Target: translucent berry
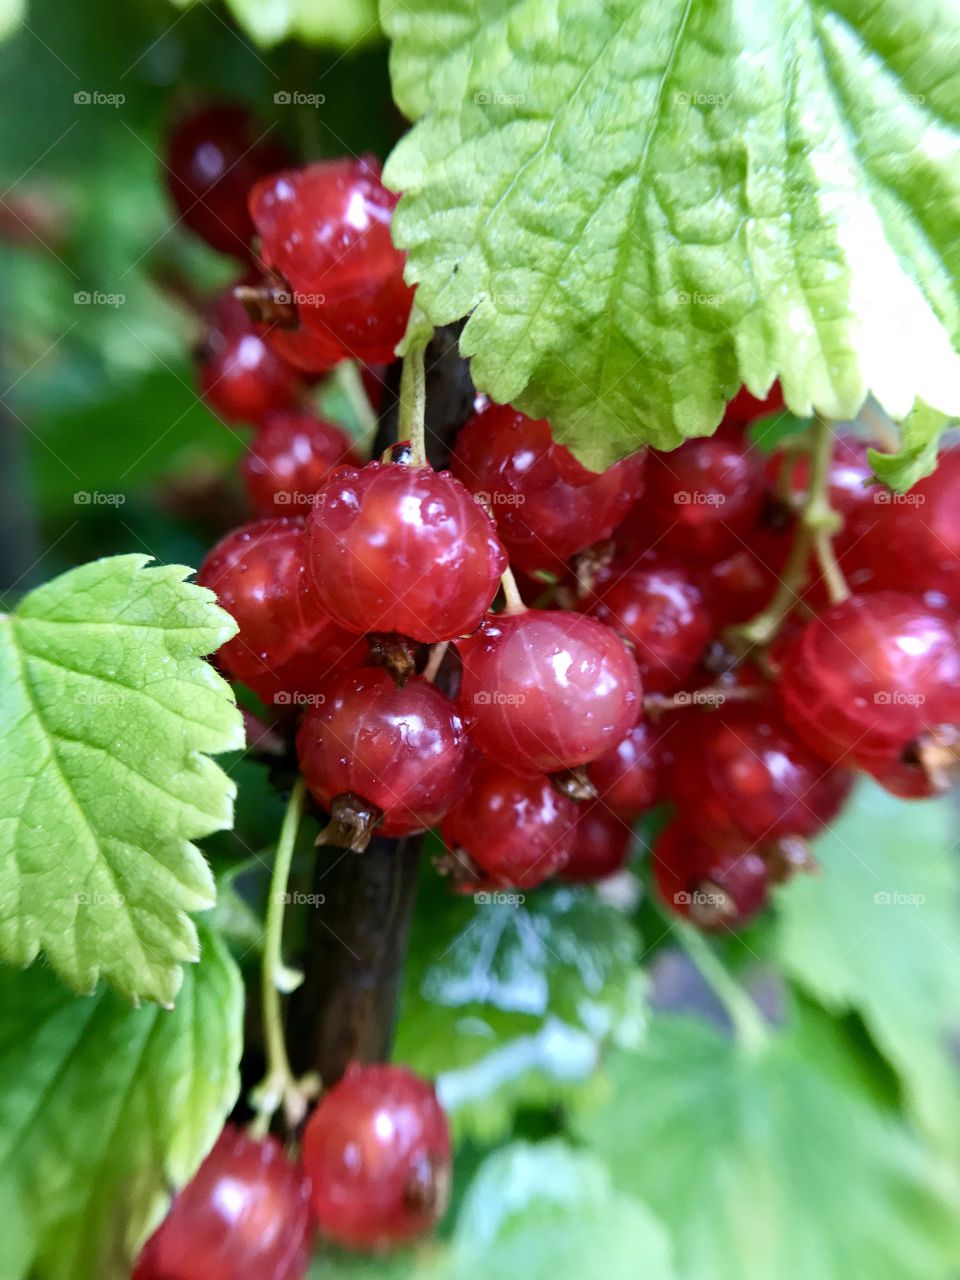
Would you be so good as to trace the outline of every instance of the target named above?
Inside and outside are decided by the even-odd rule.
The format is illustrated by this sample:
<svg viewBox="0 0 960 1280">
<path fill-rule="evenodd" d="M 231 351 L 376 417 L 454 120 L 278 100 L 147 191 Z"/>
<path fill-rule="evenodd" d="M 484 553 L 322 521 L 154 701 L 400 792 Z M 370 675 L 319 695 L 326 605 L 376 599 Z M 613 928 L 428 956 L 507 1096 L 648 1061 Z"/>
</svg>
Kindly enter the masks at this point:
<svg viewBox="0 0 960 1280">
<path fill-rule="evenodd" d="M 645 721 L 639 721 L 615 747 L 593 761 L 587 768 L 587 775 L 599 798 L 607 808 L 629 822 L 658 803 L 662 796 L 663 769 L 662 746 L 665 730 L 662 725 L 654 726 Z"/>
<path fill-rule="evenodd" d="M 301 325 L 289 328 L 277 323 L 260 323 L 256 330 L 271 350 L 293 368 L 310 377 L 320 377 L 328 373 L 340 362 L 341 356 L 338 352 L 332 351 L 327 343 L 319 343 L 315 333 Z"/>
<path fill-rule="evenodd" d="M 646 692 L 673 692 L 681 688 L 698 663 L 713 632 L 712 620 L 701 591 L 682 567 L 641 561 L 636 567 L 623 572 L 614 570 L 602 577 L 594 590 L 587 595 L 582 606 L 594 617 L 616 630 L 631 645 Z"/>
<path fill-rule="evenodd" d="M 295 695 L 315 692 L 338 665 L 359 662 L 366 654 L 365 644 L 333 623 L 320 607 L 305 570 L 305 534 L 301 522 L 277 519 L 252 522 L 228 534 L 210 551 L 197 574 L 197 582 L 215 593 L 220 604 L 238 621 L 239 633 L 219 648 L 217 658 L 226 673 L 250 686 L 264 701 L 291 704 Z"/>
<path fill-rule="evenodd" d="M 308 1121 L 303 1138 L 303 1163 L 312 1183 L 311 1206 L 315 1222 L 326 1239 L 349 1249 L 383 1251 L 427 1234 L 443 1214 L 448 1199 L 451 1173 L 451 1142 L 448 1121 L 431 1084 L 405 1068 L 389 1065 L 354 1066 L 325 1094 Z"/>
<path fill-rule="evenodd" d="M 247 196 L 254 182 L 289 163 L 288 153 L 270 132 L 257 122 L 243 105 L 223 104 L 202 108 L 184 117 L 173 130 L 168 143 L 166 174 L 170 193 L 183 222 L 216 250 L 241 258 L 248 258 L 254 228 L 247 205 Z"/>
<path fill-rule="evenodd" d="M 720 836 L 708 837 L 693 830 L 679 818 L 665 826 L 655 844 L 652 859 L 655 884 L 662 902 L 673 912 L 703 929 L 714 931 L 739 928 L 759 913 L 767 902 L 770 879 L 766 862 L 754 846 L 743 837 Z"/>
<path fill-rule="evenodd" d="M 229 1123 L 189 1184 L 175 1197 L 169 1214 L 146 1245 L 135 1270 L 135 1280 L 251 1280 L 301 1280 L 308 1267 L 311 1241 L 309 1182 L 304 1172 L 288 1160 L 280 1143 L 271 1136 L 258 1141 Z"/>
<path fill-rule="evenodd" d="M 809 622 L 790 644 L 783 657 L 779 688 L 788 722 L 809 747 L 826 761 L 850 763 L 873 774 L 882 781 L 896 770 L 901 789 L 912 775 L 921 794 L 924 776 L 931 777 L 932 751 L 949 749 L 960 722 L 960 621 L 954 613 L 926 605 L 920 597 L 890 591 L 851 597 Z"/>
<path fill-rule="evenodd" d="M 302 772 L 311 794 L 334 818 L 326 842 L 361 849 L 375 827 L 391 838 L 403 836 L 435 826 L 461 790 L 467 767 L 466 745 L 462 722 L 452 702 L 421 677 L 413 677 L 401 689 L 383 669 L 364 668 L 335 675 L 322 689 L 305 714 L 296 742 Z"/>
<path fill-rule="evenodd" d="M 393 632 L 424 642 L 449 640 L 474 630 L 495 597 L 507 561 L 491 519 L 464 487 L 449 474 L 425 467 L 372 463 L 358 470 L 339 471 L 321 490 L 308 522 L 309 561 L 321 603 L 341 625 L 358 633 Z"/>
<path fill-rule="evenodd" d="M 326 161 L 278 173 L 256 185 L 250 195 L 250 211 L 259 234 L 263 262 L 290 283 L 301 324 L 316 337 L 318 353 L 333 361 L 344 355 L 371 363 L 389 363 L 405 330 L 414 293 L 403 281 L 404 255 L 391 243 L 390 222 L 397 198 L 381 185 L 379 164 L 371 158 Z"/>
<path fill-rule="evenodd" d="M 582 806 L 577 820 L 570 858 L 561 873 L 562 879 L 572 882 L 589 882 L 607 877 L 622 869 L 627 860 L 634 835 L 629 825 L 599 801 Z"/>
<path fill-rule="evenodd" d="M 548 569 L 555 572 L 573 555 L 601 539 L 608 538 L 643 489 L 644 455 L 638 452 L 599 474 L 585 469 L 565 446 L 555 443 L 547 420 L 534 420 L 508 406 L 487 405 L 460 431 L 450 469 L 472 492 L 487 499 L 512 564 L 525 571 Z"/>
<path fill-rule="evenodd" d="M 565 866 L 572 848 L 578 809 L 574 801 L 559 793 L 545 776 L 521 777 L 494 761 L 481 757 L 474 766 L 468 786 L 450 809 L 441 826 L 442 837 L 452 852 L 454 879 L 469 881 L 474 867 L 480 874 L 477 882 L 499 888 L 533 888 Z M 467 856 L 460 867 L 455 861 L 461 850 Z"/>
<path fill-rule="evenodd" d="M 302 385 L 297 375 L 265 341 L 239 301 L 229 289 L 216 302 L 205 338 L 197 352 L 198 378 L 204 401 L 222 419 L 231 423 L 259 424 L 269 413 L 293 409 L 302 397 Z"/>
<path fill-rule="evenodd" d="M 523 774 L 547 773 L 587 764 L 615 746 L 635 724 L 640 714 L 641 684 L 634 661 L 622 640 L 610 629 L 591 618 L 561 611 L 528 610 L 519 614 L 500 614 L 486 620 L 476 635 L 458 644 L 463 663 L 460 703 L 474 744 L 492 758 Z"/>
<path fill-rule="evenodd" d="M 242 465 L 243 477 L 252 503 L 262 515 L 305 515 L 313 504 L 315 496 L 337 466 L 359 467 L 363 464 L 354 452 L 351 438 L 340 428 L 309 412 L 269 414 L 251 445 Z"/>
</svg>

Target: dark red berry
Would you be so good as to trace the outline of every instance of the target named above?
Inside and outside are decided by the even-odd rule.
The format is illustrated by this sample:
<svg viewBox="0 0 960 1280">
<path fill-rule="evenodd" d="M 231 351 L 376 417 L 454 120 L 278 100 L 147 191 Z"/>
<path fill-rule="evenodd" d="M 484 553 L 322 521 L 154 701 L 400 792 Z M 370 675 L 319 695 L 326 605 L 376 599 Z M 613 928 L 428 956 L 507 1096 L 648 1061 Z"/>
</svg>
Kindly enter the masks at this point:
<svg viewBox="0 0 960 1280">
<path fill-rule="evenodd" d="M 665 826 L 655 844 L 652 857 L 654 880 L 661 900 L 672 912 L 704 929 L 714 931 L 739 928 L 759 913 L 766 904 L 770 878 L 766 863 L 755 847 L 743 837 L 708 837 L 693 830 L 679 818 Z"/>
<path fill-rule="evenodd" d="M 250 211 L 260 237 L 261 255 L 266 265 L 289 282 L 300 322 L 315 338 L 318 357 L 332 363 L 343 355 L 371 363 L 389 363 L 406 326 L 414 292 L 403 281 L 404 255 L 391 243 L 390 222 L 397 198 L 382 186 L 378 161 L 365 159 L 326 161 L 278 173 L 256 185 L 250 195 Z"/>
<path fill-rule="evenodd" d="M 476 635 L 458 643 L 463 662 L 461 705 L 473 741 L 485 754 L 522 774 L 547 773 L 585 765 L 614 747 L 636 723 L 640 712 L 641 684 L 634 661 L 622 640 L 611 630 L 591 618 L 561 611 L 530 610 L 517 614 L 500 614 L 486 620 Z"/>
<path fill-rule="evenodd" d="M 226 422 L 260 424 L 269 413 L 293 409 L 303 396 L 302 385 L 297 375 L 265 341 L 239 301 L 228 290 L 215 302 L 205 339 L 197 353 L 198 375 L 202 395 L 207 405 Z"/>
<path fill-rule="evenodd" d="M 297 737 L 297 751 L 305 781 L 316 801 L 331 813 L 340 828 L 355 822 L 363 827 L 356 845 L 362 845 L 375 825 L 386 836 L 399 837 L 432 827 L 442 818 L 462 788 L 467 767 L 466 744 L 461 720 L 450 700 L 421 677 L 413 677 L 401 689 L 383 669 L 364 668 L 338 674 L 325 684 L 305 715 Z M 328 842 L 337 843 L 338 837 L 331 834 Z M 336 805 L 344 797 L 354 798 Z"/>
<path fill-rule="evenodd" d="M 608 538 L 643 489 L 644 455 L 638 452 L 599 474 L 585 469 L 565 446 L 555 442 L 547 420 L 534 420 L 508 406 L 488 405 L 473 417 L 460 432 L 450 469 L 473 493 L 487 501 L 513 565 L 527 572 L 538 569 L 561 570 L 564 561 L 597 541 Z"/>
<path fill-rule="evenodd" d="M 451 1173 L 451 1142 L 448 1121 L 431 1084 L 404 1068 L 390 1065 L 353 1066 L 324 1096 L 308 1121 L 303 1137 L 303 1164 L 312 1181 L 311 1208 L 318 1227 L 327 1239 L 348 1249 L 383 1251 L 429 1233 L 443 1213 L 448 1199 Z"/>
<path fill-rule="evenodd" d="M 280 1143 L 271 1136 L 258 1141 L 229 1123 L 189 1184 L 175 1197 L 169 1214 L 144 1248 L 135 1272 L 135 1280 L 252 1280 L 299 1280 L 306 1272 L 310 1255 L 309 1180 L 303 1171 L 288 1160 Z"/>
<path fill-rule="evenodd" d="M 354 452 L 351 438 L 341 429 L 309 412 L 269 414 L 251 445 L 242 465 L 243 476 L 251 501 L 261 515 L 305 515 L 319 490 L 337 466 L 358 467 L 364 465 Z"/>
<path fill-rule="evenodd" d="M 607 877 L 622 869 L 627 860 L 633 837 L 630 826 L 599 801 L 582 806 L 576 825 L 570 858 L 561 872 L 562 879 L 572 882 L 589 882 Z"/>
<path fill-rule="evenodd" d="M 587 768 L 587 775 L 604 805 L 625 820 L 632 821 L 662 799 L 662 744 L 666 731 L 662 724 L 655 726 L 645 721 L 639 721 L 615 747 L 593 761 Z"/>
<path fill-rule="evenodd" d="M 498 888 L 531 888 L 546 880 L 566 864 L 572 848 L 578 809 L 574 801 L 559 793 L 545 776 L 521 777 L 492 760 L 481 757 L 476 763 L 465 791 L 455 802 L 442 822 L 441 833 L 455 860 L 461 849 L 482 875 L 480 883 Z M 453 862 L 454 879 L 469 881 L 472 869 L 468 863 L 461 869 Z"/>
<path fill-rule="evenodd" d="M 169 138 L 166 166 L 168 188 L 183 222 L 216 250 L 244 259 L 249 257 L 254 227 L 247 205 L 248 191 L 257 180 L 289 163 L 289 155 L 270 130 L 258 124 L 243 105 L 226 104 L 204 107 L 182 118 Z"/>
<path fill-rule="evenodd" d="M 490 517 L 455 478 L 427 467 L 371 463 L 361 469 L 337 472 L 319 492 L 308 523 L 309 558 L 321 603 L 341 625 L 358 633 L 395 632 L 427 643 L 452 639 L 474 630 L 495 596 L 507 561 Z"/>
</svg>

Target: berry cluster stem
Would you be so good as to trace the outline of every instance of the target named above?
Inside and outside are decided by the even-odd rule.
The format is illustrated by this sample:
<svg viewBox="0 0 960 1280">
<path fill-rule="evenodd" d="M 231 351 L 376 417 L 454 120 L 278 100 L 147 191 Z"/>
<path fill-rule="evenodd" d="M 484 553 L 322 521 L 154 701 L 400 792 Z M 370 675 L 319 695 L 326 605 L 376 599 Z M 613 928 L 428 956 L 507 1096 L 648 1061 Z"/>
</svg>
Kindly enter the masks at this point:
<svg viewBox="0 0 960 1280">
<path fill-rule="evenodd" d="M 514 615 L 526 612 L 526 607 L 524 603 L 512 571 L 508 566 L 501 578 L 501 587 L 505 600 L 504 614 Z"/>
<path fill-rule="evenodd" d="M 411 445 L 411 464 L 417 466 L 427 466 L 425 429 L 426 395 L 425 346 L 418 342 L 413 342 L 404 356 L 400 383 L 399 402 L 398 440 L 409 440 Z"/>
<path fill-rule="evenodd" d="M 733 978 L 703 935 L 690 925 L 681 922 L 675 926 L 680 941 L 699 972 L 723 1006 L 731 1022 L 738 1044 L 743 1052 L 749 1055 L 756 1055 L 763 1051 L 770 1042 L 769 1032 L 757 1007 L 743 987 Z"/>
</svg>

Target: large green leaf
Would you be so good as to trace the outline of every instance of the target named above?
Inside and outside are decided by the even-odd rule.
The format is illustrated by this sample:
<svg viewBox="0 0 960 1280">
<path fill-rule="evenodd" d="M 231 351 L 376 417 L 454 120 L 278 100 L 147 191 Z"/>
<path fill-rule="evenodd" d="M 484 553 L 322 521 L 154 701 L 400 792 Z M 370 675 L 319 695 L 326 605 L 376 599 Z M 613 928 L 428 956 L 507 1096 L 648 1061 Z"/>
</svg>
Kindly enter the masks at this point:
<svg viewBox="0 0 960 1280">
<path fill-rule="evenodd" d="M 852 418 L 869 390 L 899 420 L 918 398 L 945 412 L 960 412 L 960 164 L 960 84 L 954 72 L 960 9 L 944 0 L 897 0 L 865 6 L 852 0 L 776 0 L 760 5 L 731 0 L 699 5 L 681 0 L 381 0 L 397 102 L 418 123 L 389 159 L 387 182 L 405 194 L 394 223 L 422 307 L 436 324 L 471 316 L 461 339 L 478 385 L 495 398 L 550 417 L 562 438 L 589 464 L 599 465 L 647 440 L 662 448 L 711 430 L 740 381 L 759 395 L 780 375 L 791 411 Z"/>
<path fill-rule="evenodd" d="M 228 686 L 200 656 L 214 650 L 237 629 L 209 591 L 182 580 L 191 570 L 176 565 L 145 569 L 148 556 L 127 555 L 96 561 L 64 574 L 25 597 L 13 613 L 0 619 L 0 956 L 12 964 L 29 965 L 42 950 L 59 975 L 78 990 L 91 991 L 101 974 L 126 995 L 172 1002 L 182 978 L 181 964 L 198 958 L 197 932 L 187 912 L 210 907 L 214 897 L 211 871 L 192 840 L 231 824 L 234 785 L 208 756 L 242 744 L 242 722 Z"/>
<path fill-rule="evenodd" d="M 901 426 L 899 450 L 890 454 L 871 449 L 869 457 L 874 472 L 885 484 L 903 493 L 936 469 L 940 439 L 951 422 L 948 416 L 938 412 L 921 403 L 917 405 Z"/>
<path fill-rule="evenodd" d="M 960 1147 L 960 1076 L 947 1039 L 960 1025 L 960 965 L 958 921 L 960 874 L 955 854 L 956 816 L 950 800 L 905 803 L 864 781 L 843 817 L 816 842 L 816 853 L 824 873 L 795 882 L 779 896 L 776 948 L 782 966 L 801 986 L 834 1011 L 854 1010 L 862 1016 L 876 1043 L 904 1080 L 907 1103 L 932 1135 Z"/>
<path fill-rule="evenodd" d="M 841 1073 L 833 1046 L 808 1033 L 800 1039 L 781 1036 L 752 1057 L 704 1023 L 666 1015 L 654 1023 L 641 1054 L 621 1053 L 611 1058 L 608 1103 L 578 1121 L 579 1135 L 608 1162 L 617 1188 L 639 1197 L 667 1224 L 672 1236 L 679 1274 L 686 1280 L 852 1280 L 950 1280 L 960 1264 L 957 1187 L 892 1114 L 882 1109 L 855 1075 Z"/>
<path fill-rule="evenodd" d="M 173 1012 L 151 1005 L 135 1010 L 104 987 L 91 997 L 78 998 L 39 965 L 24 972 L 0 967 L 0 1204 L 19 1203 L 18 1225 L 26 1232 L 36 1280 L 127 1280 L 130 1262 L 165 1210 L 170 1191 L 188 1180 L 213 1142 L 238 1094 L 244 996 L 238 972 L 221 942 L 205 931 L 203 959 L 188 974 Z"/>
</svg>

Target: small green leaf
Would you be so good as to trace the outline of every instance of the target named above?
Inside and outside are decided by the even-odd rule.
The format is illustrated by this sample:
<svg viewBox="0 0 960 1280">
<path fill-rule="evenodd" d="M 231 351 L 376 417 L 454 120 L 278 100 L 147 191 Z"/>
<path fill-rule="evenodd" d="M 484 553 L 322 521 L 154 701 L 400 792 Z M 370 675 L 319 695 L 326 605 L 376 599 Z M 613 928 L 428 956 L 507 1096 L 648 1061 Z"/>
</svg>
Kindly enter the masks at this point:
<svg viewBox="0 0 960 1280">
<path fill-rule="evenodd" d="M 236 21 L 258 44 L 269 47 L 285 39 L 296 38 L 312 44 L 329 44 L 349 49 L 378 38 L 380 29 L 377 13 L 377 0 L 226 0 L 226 5 Z M 188 7 L 197 0 L 173 0 L 180 7 Z"/>
<path fill-rule="evenodd" d="M 871 783 L 863 782 L 843 815 L 814 845 L 824 874 L 795 881 L 778 898 L 776 949 L 781 966 L 800 986 L 835 1012 L 858 1011 L 875 1042 L 904 1081 L 907 1103 L 932 1138 L 960 1147 L 960 1102 L 957 1097 L 956 1062 L 947 1045 L 960 1008 L 960 957 L 957 952 L 956 912 L 960 898 L 960 870 L 951 852 L 956 839 L 956 816 L 950 800 L 903 803 Z"/>
<path fill-rule="evenodd" d="M 132 1260 L 165 1211 L 171 1192 L 189 1180 L 217 1135 L 238 1094 L 244 996 L 238 971 L 221 941 L 204 931 L 202 961 L 188 971 L 174 1011 L 152 1006 L 134 1009 L 102 986 L 92 997 L 77 998 L 40 965 L 23 972 L 0 967 L 0 1204 L 20 1203 L 36 1280 L 126 1280 Z"/>
<path fill-rule="evenodd" d="M 404 194 L 393 224 L 421 307 L 436 325 L 470 316 L 461 340 L 479 388 L 552 421 L 559 436 L 594 468 L 646 442 L 665 449 L 712 430 L 740 382 L 761 396 L 779 375 L 788 407 L 801 417 L 853 418 L 870 390 L 895 419 L 904 418 L 918 398 L 944 412 L 960 413 L 960 165 L 960 87 L 951 52 L 960 42 L 960 9 L 944 0 L 891 0 L 883 5 L 777 0 L 761 5 L 650 0 L 381 0 L 396 102 L 417 124 L 391 155 L 387 183 Z"/>
<path fill-rule="evenodd" d="M 939 443 L 944 431 L 952 424 L 949 416 L 919 403 L 900 426 L 900 450 L 890 455 L 873 449 L 869 450 L 869 461 L 877 477 L 896 492 L 904 492 L 936 469 Z"/>
<path fill-rule="evenodd" d="M 933 1160 L 896 1116 L 881 1109 L 856 1076 L 835 1070 L 835 1057 L 812 1034 L 779 1036 L 768 1050 L 751 1056 L 705 1023 L 666 1015 L 655 1021 L 641 1053 L 611 1056 L 608 1101 L 576 1122 L 578 1133 L 609 1164 L 616 1187 L 646 1202 L 670 1230 L 679 1274 L 686 1280 L 841 1280 L 869 1276 L 873 1280 L 950 1280 L 960 1263 L 957 1181 Z M 821 1069 L 820 1057 L 829 1059 L 830 1070 Z"/>
<path fill-rule="evenodd" d="M 208 591 L 183 580 L 191 570 L 176 565 L 145 569 L 146 555 L 127 555 L 96 561 L 66 573 L 26 596 L 0 623 L 0 954 L 9 964 L 29 965 L 41 951 L 69 985 L 89 993 L 102 973 L 124 995 L 172 1003 L 182 979 L 181 965 L 198 957 L 197 934 L 188 913 L 211 907 L 215 895 L 210 870 L 192 840 L 232 824 L 233 783 L 208 756 L 243 744 L 242 721 L 228 686 L 200 656 L 212 652 L 237 629 Z"/>
</svg>

